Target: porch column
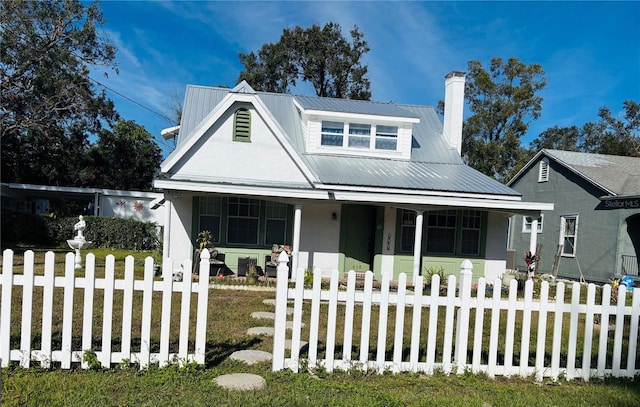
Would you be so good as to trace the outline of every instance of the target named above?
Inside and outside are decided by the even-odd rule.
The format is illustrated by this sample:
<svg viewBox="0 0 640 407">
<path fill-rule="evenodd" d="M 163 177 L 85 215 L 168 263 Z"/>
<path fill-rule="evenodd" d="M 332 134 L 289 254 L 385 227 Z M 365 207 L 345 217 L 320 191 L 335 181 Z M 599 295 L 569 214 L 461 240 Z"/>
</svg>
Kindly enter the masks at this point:
<svg viewBox="0 0 640 407">
<path fill-rule="evenodd" d="M 171 201 L 165 197 L 165 204 L 164 202 L 165 210 L 164 218 L 163 237 L 163 259 L 170 258 L 170 238 L 171 212 L 172 208 Z"/>
<path fill-rule="evenodd" d="M 538 217 L 532 217 L 531 228 L 530 244 L 529 248 L 532 254 L 535 254 L 536 250 L 537 242 L 537 235 Z"/>
<path fill-rule="evenodd" d="M 420 274 L 421 246 L 423 223 L 423 217 L 424 211 L 416 211 L 416 222 L 415 229 L 414 246 L 413 269 L 413 280 L 414 286 L 416 281 L 416 277 Z"/>
<path fill-rule="evenodd" d="M 295 205 L 294 218 L 293 243 L 292 241 L 292 256 L 291 260 L 292 264 L 292 278 L 294 281 L 297 272 L 299 260 L 300 233 L 301 225 L 301 219 L 302 205 Z"/>
</svg>

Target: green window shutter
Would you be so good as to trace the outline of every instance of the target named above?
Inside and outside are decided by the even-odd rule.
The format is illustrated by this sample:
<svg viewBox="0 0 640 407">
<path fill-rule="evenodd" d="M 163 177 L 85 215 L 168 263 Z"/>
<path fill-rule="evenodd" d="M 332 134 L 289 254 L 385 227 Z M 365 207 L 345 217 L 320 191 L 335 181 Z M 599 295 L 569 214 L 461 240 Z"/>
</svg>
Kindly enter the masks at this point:
<svg viewBox="0 0 640 407">
<path fill-rule="evenodd" d="M 233 141 L 246 142 L 251 142 L 251 115 L 249 110 L 242 108 L 237 110 L 234 116 Z"/>
</svg>

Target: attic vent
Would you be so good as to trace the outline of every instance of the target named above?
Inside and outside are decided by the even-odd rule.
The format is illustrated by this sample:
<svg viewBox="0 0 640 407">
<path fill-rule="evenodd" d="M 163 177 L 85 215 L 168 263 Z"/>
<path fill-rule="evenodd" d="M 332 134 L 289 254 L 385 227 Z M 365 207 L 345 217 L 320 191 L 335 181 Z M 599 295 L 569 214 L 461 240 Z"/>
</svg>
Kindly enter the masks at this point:
<svg viewBox="0 0 640 407">
<path fill-rule="evenodd" d="M 234 117 L 233 141 L 246 142 L 251 142 L 251 115 L 249 109 L 241 108 L 236 111 Z"/>
<path fill-rule="evenodd" d="M 547 158 L 545 157 L 540 161 L 539 168 L 539 175 L 538 182 L 546 182 L 548 181 L 549 169 L 549 163 Z"/>
</svg>

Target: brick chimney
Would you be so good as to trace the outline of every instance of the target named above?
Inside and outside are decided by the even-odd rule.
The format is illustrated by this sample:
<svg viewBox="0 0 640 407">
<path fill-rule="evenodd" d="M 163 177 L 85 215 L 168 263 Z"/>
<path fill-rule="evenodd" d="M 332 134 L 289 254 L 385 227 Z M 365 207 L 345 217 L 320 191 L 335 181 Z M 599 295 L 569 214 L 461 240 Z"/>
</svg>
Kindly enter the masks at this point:
<svg viewBox="0 0 640 407">
<path fill-rule="evenodd" d="M 449 146 L 456 149 L 459 155 L 461 153 L 464 100 L 465 72 L 457 71 L 453 71 L 445 76 L 445 93 L 444 120 L 443 133 L 448 142 Z"/>
</svg>

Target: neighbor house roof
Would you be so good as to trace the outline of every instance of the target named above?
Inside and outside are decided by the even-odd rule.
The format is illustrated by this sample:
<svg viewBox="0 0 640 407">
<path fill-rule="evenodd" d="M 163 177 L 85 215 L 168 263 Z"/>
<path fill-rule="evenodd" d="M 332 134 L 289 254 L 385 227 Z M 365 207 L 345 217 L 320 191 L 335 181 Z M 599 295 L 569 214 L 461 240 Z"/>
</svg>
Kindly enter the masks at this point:
<svg viewBox="0 0 640 407">
<path fill-rule="evenodd" d="M 449 147 L 442 133 L 442 125 L 434 108 L 429 106 L 409 105 L 342 99 L 324 98 L 260 92 L 252 92 L 261 101 L 284 132 L 284 136 L 320 184 L 363 187 L 434 191 L 497 195 L 519 197 L 518 192 L 467 166 L 454 148 Z M 407 118 L 412 122 L 413 130 L 411 161 L 394 159 L 318 154 L 309 154 L 305 152 L 304 135 L 298 106 L 305 110 L 354 114 L 363 114 L 386 117 Z M 186 93 L 178 140 L 178 145 L 197 135 L 199 125 L 216 106 L 234 89 L 197 86 L 188 85 Z"/>
<path fill-rule="evenodd" d="M 604 191 L 607 195 L 616 196 L 633 196 L 640 195 L 640 157 L 621 156 L 543 149 L 506 185 L 512 185 L 543 156 L 545 156 L 563 166 Z"/>
</svg>

